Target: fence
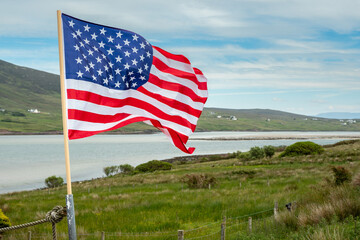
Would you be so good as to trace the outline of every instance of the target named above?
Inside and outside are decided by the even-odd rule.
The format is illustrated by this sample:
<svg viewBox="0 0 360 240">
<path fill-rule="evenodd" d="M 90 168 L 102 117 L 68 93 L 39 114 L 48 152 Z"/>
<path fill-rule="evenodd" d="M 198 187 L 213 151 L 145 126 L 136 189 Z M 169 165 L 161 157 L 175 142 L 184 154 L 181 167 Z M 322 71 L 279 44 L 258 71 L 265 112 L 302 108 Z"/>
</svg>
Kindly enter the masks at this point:
<svg viewBox="0 0 360 240">
<path fill-rule="evenodd" d="M 95 239 L 99 240 L 112 239 L 175 239 L 181 240 L 200 239 L 212 240 L 210 239 L 219 239 L 223 240 L 240 238 L 241 235 L 251 233 L 260 230 L 267 232 L 273 231 L 274 227 L 276 227 L 276 221 L 273 220 L 277 218 L 279 210 L 277 201 L 276 203 L 275 201 L 274 208 L 264 210 L 241 216 L 226 218 L 225 216 L 222 220 L 208 223 L 193 229 L 164 232 L 141 233 L 107 232 L 83 233 L 85 234 L 77 233 L 78 239 Z M 34 239 L 50 239 L 52 234 L 37 234 L 29 231 L 26 233 L 5 235 L 0 239 L 4 240 L 21 239 L 31 240 Z M 293 211 L 296 206 L 296 202 L 285 204 L 285 206 L 289 211 Z M 67 239 L 67 234 L 61 233 L 53 239 Z"/>
</svg>

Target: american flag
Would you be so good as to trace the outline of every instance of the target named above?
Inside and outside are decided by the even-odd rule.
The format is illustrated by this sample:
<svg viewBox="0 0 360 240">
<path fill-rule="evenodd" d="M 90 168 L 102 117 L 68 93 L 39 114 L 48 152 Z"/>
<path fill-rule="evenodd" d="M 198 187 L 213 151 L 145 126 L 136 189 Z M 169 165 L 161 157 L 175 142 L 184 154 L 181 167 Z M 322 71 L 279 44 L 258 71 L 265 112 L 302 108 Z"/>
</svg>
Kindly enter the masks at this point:
<svg viewBox="0 0 360 240">
<path fill-rule="evenodd" d="M 200 70 L 192 67 L 189 60 L 185 56 L 172 54 L 158 47 L 152 46 L 148 41 L 138 34 L 125 30 L 96 24 L 78 19 L 62 13 L 63 39 L 65 60 L 65 83 L 67 99 L 67 120 L 69 140 L 87 137 L 103 132 L 116 129 L 132 123 L 142 121 L 159 129 L 169 137 L 174 145 L 186 153 L 192 153 L 194 149 L 185 146 L 190 135 L 194 132 L 208 95 L 207 90 L 207 80 Z"/>
</svg>

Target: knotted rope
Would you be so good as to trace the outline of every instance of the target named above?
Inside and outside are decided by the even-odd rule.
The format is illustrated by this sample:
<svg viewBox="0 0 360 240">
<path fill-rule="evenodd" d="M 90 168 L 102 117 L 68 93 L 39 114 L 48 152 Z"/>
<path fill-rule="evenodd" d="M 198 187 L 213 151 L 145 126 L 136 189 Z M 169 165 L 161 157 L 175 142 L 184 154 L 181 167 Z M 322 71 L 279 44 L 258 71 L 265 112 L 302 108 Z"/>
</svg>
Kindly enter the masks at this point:
<svg viewBox="0 0 360 240">
<path fill-rule="evenodd" d="M 66 207 L 58 206 L 56 206 L 50 211 L 46 213 L 45 219 L 39 220 L 32 222 L 18 225 L 4 228 L 0 228 L 0 233 L 4 232 L 32 226 L 48 222 L 52 223 L 52 225 L 53 239 L 56 240 L 56 228 L 55 224 L 61 221 L 66 215 Z"/>
</svg>

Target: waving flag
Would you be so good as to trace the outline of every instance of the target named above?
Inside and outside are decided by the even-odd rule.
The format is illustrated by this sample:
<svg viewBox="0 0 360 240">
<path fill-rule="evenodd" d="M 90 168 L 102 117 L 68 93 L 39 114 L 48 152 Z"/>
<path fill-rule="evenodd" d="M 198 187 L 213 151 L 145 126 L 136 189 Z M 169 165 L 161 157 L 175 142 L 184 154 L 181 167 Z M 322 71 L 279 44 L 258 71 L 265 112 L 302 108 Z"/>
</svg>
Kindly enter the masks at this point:
<svg viewBox="0 0 360 240">
<path fill-rule="evenodd" d="M 158 47 L 153 46 L 140 35 L 130 31 L 100 25 L 80 20 L 62 13 L 63 39 L 65 60 L 65 84 L 67 99 L 67 120 L 69 139 L 76 139 L 91 136 L 102 132 L 116 129 L 132 123 L 142 121 L 159 129 L 169 137 L 175 146 L 187 153 L 192 153 L 194 149 L 185 146 L 190 135 L 194 132 L 208 95 L 207 90 L 207 80 L 199 69 L 193 68 L 187 58 L 181 55 L 174 55 Z"/>
</svg>

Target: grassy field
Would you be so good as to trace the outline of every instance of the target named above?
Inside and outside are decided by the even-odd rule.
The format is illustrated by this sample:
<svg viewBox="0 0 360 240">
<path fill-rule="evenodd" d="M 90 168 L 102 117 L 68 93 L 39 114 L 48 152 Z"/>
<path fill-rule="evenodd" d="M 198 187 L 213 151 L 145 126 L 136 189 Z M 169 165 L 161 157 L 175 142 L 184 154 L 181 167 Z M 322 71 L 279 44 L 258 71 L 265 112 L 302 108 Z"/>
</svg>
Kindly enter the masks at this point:
<svg viewBox="0 0 360 240">
<path fill-rule="evenodd" d="M 103 230 L 107 239 L 177 239 L 177 230 L 185 230 L 185 239 L 220 239 L 220 229 L 222 221 L 226 216 L 226 239 L 359 239 L 360 233 L 360 159 L 360 140 L 326 147 L 324 154 L 311 156 L 279 158 L 277 152 L 274 158 L 245 161 L 234 158 L 218 160 L 214 157 L 211 161 L 201 160 L 174 163 L 172 171 L 161 171 L 132 175 L 118 175 L 73 184 L 78 239 L 99 239 Z M 56 189 L 45 189 L 0 195 L 0 207 L 9 218 L 14 225 L 44 218 L 45 214 L 55 206 L 65 204 L 66 187 L 64 186 Z M 12 231 L 4 235 L 2 239 L 26 239 L 27 231 L 32 231 L 32 236 L 37 239 L 51 239 L 51 224 L 43 224 L 23 230 Z M 191 189 L 181 180 L 188 174 L 204 174 L 215 178 L 217 183 L 203 189 Z M 353 181 L 340 186 L 334 186 L 331 166 L 342 166 L 350 170 L 353 176 Z M 67 239 L 67 225 L 65 219 L 57 225 L 59 239 Z M 285 204 L 296 201 L 297 208 L 291 213 L 286 209 Z M 275 221 L 273 209 L 275 200 L 279 205 L 279 214 Z M 248 228 L 248 216 L 252 217 L 252 233 Z"/>
</svg>

